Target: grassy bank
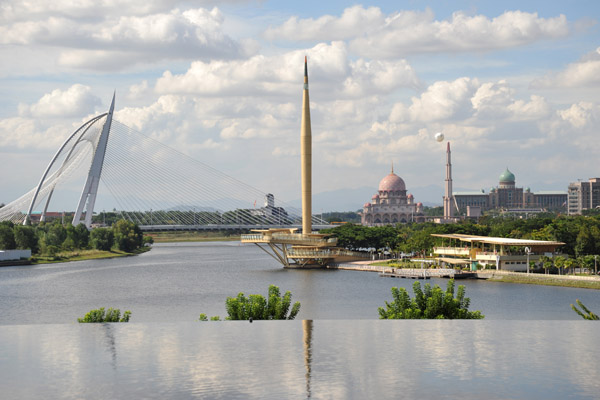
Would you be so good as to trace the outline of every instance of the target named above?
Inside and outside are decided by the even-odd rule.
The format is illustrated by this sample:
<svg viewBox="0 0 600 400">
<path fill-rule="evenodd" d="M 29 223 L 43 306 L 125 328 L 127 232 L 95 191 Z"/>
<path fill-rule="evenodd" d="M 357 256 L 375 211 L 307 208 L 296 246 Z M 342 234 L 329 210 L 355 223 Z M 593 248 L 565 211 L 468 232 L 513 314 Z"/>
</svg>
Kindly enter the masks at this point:
<svg viewBox="0 0 600 400">
<path fill-rule="evenodd" d="M 221 232 L 206 232 L 184 231 L 173 231 L 171 232 L 158 232 L 148 233 L 147 235 L 153 237 L 155 243 L 184 242 L 195 242 L 218 241 L 239 241 L 240 238 L 239 234 L 230 236 L 226 235 Z"/>
<path fill-rule="evenodd" d="M 527 275 L 521 276 L 507 275 L 505 276 L 495 276 L 492 278 L 487 279 L 487 281 L 494 282 L 502 282 L 524 284 L 529 284 L 566 287 L 583 288 L 600 290 L 600 281 L 582 280 L 574 280 L 555 278 L 551 276 L 544 275 L 544 276 Z"/>
<path fill-rule="evenodd" d="M 34 256 L 31 258 L 32 264 L 39 264 L 56 263 L 74 261 L 111 258 L 136 255 L 150 250 L 150 247 L 145 247 L 131 253 L 115 250 L 110 251 L 94 250 L 61 251 L 54 256 Z"/>
</svg>

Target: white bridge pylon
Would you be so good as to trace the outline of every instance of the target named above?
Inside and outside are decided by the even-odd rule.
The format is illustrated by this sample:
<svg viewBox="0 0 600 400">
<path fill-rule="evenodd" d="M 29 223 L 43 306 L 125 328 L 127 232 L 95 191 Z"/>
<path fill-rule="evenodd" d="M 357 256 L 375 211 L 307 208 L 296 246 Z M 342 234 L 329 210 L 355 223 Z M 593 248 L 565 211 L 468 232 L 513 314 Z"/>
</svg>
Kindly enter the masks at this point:
<svg viewBox="0 0 600 400">
<path fill-rule="evenodd" d="M 91 227 L 93 211 L 97 194 L 105 155 L 113 116 L 115 98 L 115 94 L 113 94 L 112 102 L 101 132 L 99 140 L 94 150 L 94 154 L 92 162 L 84 188 L 75 214 L 72 223 L 75 226 L 83 222 L 89 230 Z M 86 205 L 85 221 L 81 220 L 83 210 Z"/>
<path fill-rule="evenodd" d="M 91 148 L 93 155 L 93 160 L 80 201 L 78 208 L 78 214 L 73 220 L 73 226 L 83 222 L 89 230 L 91 226 L 91 219 L 99 181 L 114 108 L 115 94 L 113 97 L 109 113 L 99 115 L 87 121 L 68 137 L 51 160 L 37 186 L 33 191 L 28 210 L 22 223 L 26 225 L 30 223 L 33 210 L 38 200 L 47 195 L 46 202 L 39 220 L 44 221 L 52 195 L 57 184 L 71 175 Z M 5 213 L 13 208 L 18 208 L 21 199 L 30 197 L 31 192 L 1 209 Z M 69 150 L 63 161 L 60 168 L 52 174 L 48 176 L 55 164 L 64 154 L 65 149 Z M 106 116 L 99 138 L 93 128 L 97 128 L 97 123 Z M 88 204 L 85 221 L 80 221 L 85 200 L 88 200 Z M 85 146 L 86 142 L 92 146 Z M 0 219 L 2 219 L 2 213 L 0 213 Z"/>
</svg>

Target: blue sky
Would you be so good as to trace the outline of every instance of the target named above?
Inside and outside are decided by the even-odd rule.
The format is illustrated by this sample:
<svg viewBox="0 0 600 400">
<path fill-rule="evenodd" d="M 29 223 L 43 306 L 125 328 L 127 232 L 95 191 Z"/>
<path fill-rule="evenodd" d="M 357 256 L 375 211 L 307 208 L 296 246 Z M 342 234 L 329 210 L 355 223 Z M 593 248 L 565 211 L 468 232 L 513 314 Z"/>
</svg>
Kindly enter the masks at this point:
<svg viewBox="0 0 600 400">
<path fill-rule="evenodd" d="M 315 178 L 314 193 L 376 186 L 393 164 L 409 190 L 438 185 L 441 204 L 445 147 L 432 139 L 440 130 L 452 144 L 455 187 L 475 190 L 494 186 L 506 166 L 516 175 L 517 185 L 539 190 L 565 190 L 569 182 L 599 176 L 597 136 L 600 117 L 600 4 L 596 1 L 551 2 L 543 1 L 387 1 L 367 2 L 317 1 L 291 2 L 271 1 L 83 0 L 79 2 L 34 0 L 26 3 L 7 0 L 0 7 L 0 92 L 0 155 L 3 164 L 15 167 L 0 169 L 1 202 L 7 203 L 33 187 L 50 159 L 65 138 L 86 119 L 107 109 L 113 89 L 117 91 L 116 118 L 129 126 L 264 191 L 288 201 L 299 198 L 299 122 L 304 54 L 309 58 Z M 437 197 L 420 199 L 415 201 L 436 201 Z M 369 199 L 357 199 L 357 208 Z"/>
</svg>

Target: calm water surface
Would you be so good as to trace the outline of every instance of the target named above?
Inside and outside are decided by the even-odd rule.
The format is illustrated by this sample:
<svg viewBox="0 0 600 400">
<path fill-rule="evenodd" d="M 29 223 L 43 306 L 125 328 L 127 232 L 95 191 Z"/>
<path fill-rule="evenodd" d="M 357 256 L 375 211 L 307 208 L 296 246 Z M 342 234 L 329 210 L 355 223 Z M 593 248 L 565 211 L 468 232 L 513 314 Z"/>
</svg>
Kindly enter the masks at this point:
<svg viewBox="0 0 600 400">
<path fill-rule="evenodd" d="M 218 399 L 525 399 L 597 399 L 600 388 L 598 376 L 600 348 L 596 343 L 600 325 L 586 321 L 447 321 L 307 320 L 301 321 L 209 322 L 102 324 L 23 325 L 0 326 L 0 390 L 4 399 L 184 399 L 195 398 Z"/>
<path fill-rule="evenodd" d="M 113 307 L 132 311 L 132 322 L 165 322 L 196 321 L 199 314 L 226 316 L 224 302 L 227 296 L 235 296 L 238 292 L 267 294 L 268 284 L 276 284 L 282 291 L 291 290 L 294 300 L 302 303 L 299 319 L 378 319 L 377 309 L 391 299 L 390 287 L 395 286 L 406 287 L 412 295 L 413 280 L 382 278 L 371 272 L 324 270 L 285 270 L 269 256 L 253 245 L 241 245 L 237 242 L 214 242 L 210 243 L 157 244 L 150 252 L 134 257 L 43 265 L 0 268 L 0 324 L 31 324 L 72 323 L 91 309 L 102 307 Z M 471 299 L 471 310 L 481 310 L 488 320 L 576 320 L 580 318 L 569 307 L 577 298 L 593 310 L 600 310 L 600 292 L 594 290 L 485 282 L 476 280 L 458 281 L 467 287 L 466 293 Z M 446 287 L 447 279 L 422 281 Z"/>
<path fill-rule="evenodd" d="M 594 310 L 600 310 L 600 291 L 464 280 L 472 309 L 482 310 L 487 319 L 478 321 L 378 321 L 377 308 L 391 299 L 391 286 L 410 288 L 414 280 L 380 278 L 377 273 L 327 270 L 286 270 L 255 246 L 228 242 L 156 245 L 151 252 L 135 257 L 35 266 L 0 268 L 0 399 L 130 399 L 134 398 L 285 399 L 597 399 L 600 392 L 600 324 L 581 320 L 568 306 L 578 298 Z M 290 292 L 303 304 L 297 321 L 265 321 L 197 322 L 199 312 L 225 317 L 224 299 L 240 292 L 265 294 L 270 283 Z M 74 321 L 91 309 L 103 306 L 132 310 L 132 322 L 125 324 L 78 324 Z M 447 280 L 431 280 L 445 288 Z"/>
</svg>

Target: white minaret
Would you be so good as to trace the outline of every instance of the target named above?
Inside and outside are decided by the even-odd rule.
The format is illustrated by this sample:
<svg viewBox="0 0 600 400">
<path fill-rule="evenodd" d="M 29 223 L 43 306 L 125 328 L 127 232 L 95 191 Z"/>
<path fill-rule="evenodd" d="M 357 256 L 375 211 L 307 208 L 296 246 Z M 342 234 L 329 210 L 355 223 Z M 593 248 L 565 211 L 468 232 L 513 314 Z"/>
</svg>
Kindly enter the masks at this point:
<svg viewBox="0 0 600 400">
<path fill-rule="evenodd" d="M 447 144 L 447 156 L 446 169 L 445 190 L 445 194 L 443 199 L 444 213 L 444 219 L 450 219 L 454 217 L 454 213 L 452 187 L 451 164 L 451 158 L 450 141 Z"/>
</svg>

